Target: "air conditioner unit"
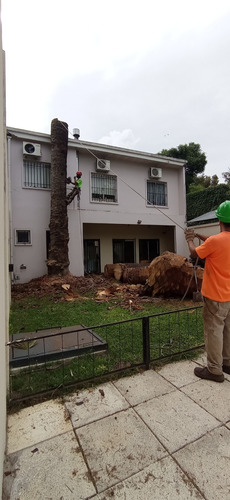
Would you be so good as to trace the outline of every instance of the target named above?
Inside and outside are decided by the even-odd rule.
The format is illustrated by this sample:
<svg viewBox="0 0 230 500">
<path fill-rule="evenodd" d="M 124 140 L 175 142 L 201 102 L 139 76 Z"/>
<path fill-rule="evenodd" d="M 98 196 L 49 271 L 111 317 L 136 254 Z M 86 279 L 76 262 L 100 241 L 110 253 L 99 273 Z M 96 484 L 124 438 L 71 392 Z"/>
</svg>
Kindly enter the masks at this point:
<svg viewBox="0 0 230 500">
<path fill-rule="evenodd" d="M 97 171 L 101 171 L 108 172 L 110 169 L 110 161 L 108 160 L 101 159 L 97 159 L 96 168 Z"/>
<path fill-rule="evenodd" d="M 41 156 L 41 145 L 36 143 L 24 142 L 23 143 L 23 153 L 24 155 L 33 156 L 37 156 L 37 157 Z"/>
<path fill-rule="evenodd" d="M 162 176 L 162 170 L 161 168 L 151 167 L 150 168 L 150 177 L 153 178 L 161 178 Z"/>
</svg>

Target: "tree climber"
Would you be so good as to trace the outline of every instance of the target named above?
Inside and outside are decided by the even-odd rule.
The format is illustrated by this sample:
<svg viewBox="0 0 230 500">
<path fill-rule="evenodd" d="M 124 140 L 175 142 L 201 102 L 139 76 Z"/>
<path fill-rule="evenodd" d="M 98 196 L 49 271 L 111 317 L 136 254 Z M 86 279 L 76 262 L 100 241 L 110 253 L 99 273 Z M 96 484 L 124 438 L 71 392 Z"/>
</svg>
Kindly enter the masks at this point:
<svg viewBox="0 0 230 500">
<path fill-rule="evenodd" d="M 72 182 L 71 177 L 68 177 L 66 181 L 68 185 L 69 184 L 72 184 L 74 187 L 71 192 L 67 195 L 66 200 L 67 205 L 69 205 L 77 195 L 78 204 L 80 201 L 81 190 L 82 184 L 82 173 L 81 171 L 77 171 L 76 174 L 76 176 L 74 176 L 74 182 Z"/>
</svg>

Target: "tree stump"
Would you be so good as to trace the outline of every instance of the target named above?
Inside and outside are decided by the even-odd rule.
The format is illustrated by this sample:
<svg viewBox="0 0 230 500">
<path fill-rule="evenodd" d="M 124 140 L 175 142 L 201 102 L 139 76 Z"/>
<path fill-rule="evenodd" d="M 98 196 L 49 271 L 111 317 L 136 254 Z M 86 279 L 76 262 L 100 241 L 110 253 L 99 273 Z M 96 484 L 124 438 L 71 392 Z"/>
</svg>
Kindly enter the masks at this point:
<svg viewBox="0 0 230 500">
<path fill-rule="evenodd" d="M 194 268 L 192 264 L 183 256 L 167 251 L 160 256 L 154 259 L 151 263 L 148 269 L 149 271 L 149 276 L 146 282 L 143 292 L 154 296 L 158 295 L 166 297 L 183 297 L 187 290 L 187 297 L 192 298 L 193 293 L 201 290 L 203 275 L 204 270 L 198 266 L 196 270 L 197 284 L 196 282 Z"/>
</svg>

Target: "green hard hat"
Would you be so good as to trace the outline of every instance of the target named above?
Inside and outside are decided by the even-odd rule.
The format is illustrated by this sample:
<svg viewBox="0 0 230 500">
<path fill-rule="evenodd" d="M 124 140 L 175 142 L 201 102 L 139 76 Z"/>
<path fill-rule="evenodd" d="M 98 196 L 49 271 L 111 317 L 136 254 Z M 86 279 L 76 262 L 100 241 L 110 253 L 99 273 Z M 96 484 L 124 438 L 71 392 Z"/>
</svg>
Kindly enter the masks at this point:
<svg viewBox="0 0 230 500">
<path fill-rule="evenodd" d="M 217 218 L 221 221 L 226 223 L 230 223 L 230 200 L 227 200 L 220 204 L 215 213 L 216 213 Z"/>
</svg>

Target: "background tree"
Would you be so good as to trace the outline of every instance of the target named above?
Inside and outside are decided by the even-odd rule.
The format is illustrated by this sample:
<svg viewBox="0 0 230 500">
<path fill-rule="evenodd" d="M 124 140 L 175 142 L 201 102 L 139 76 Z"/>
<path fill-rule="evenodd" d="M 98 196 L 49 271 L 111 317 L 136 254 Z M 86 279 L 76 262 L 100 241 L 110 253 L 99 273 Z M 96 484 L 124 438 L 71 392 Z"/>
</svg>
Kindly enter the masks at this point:
<svg viewBox="0 0 230 500">
<path fill-rule="evenodd" d="M 230 169 L 228 169 L 228 171 L 222 173 L 222 175 L 224 178 L 224 182 L 229 185 L 230 185 Z"/>
<path fill-rule="evenodd" d="M 185 168 L 186 176 L 186 191 L 189 192 L 189 186 L 193 183 L 196 176 L 204 171 L 207 161 L 205 153 L 202 152 L 200 145 L 193 142 L 188 144 L 180 145 L 176 148 L 172 148 L 168 150 L 164 149 L 158 154 L 162 155 L 180 159 L 183 159 L 187 161 Z"/>
<path fill-rule="evenodd" d="M 48 255 L 49 255 L 47 263 L 49 275 L 64 275 L 68 274 L 69 270 L 68 243 L 69 239 L 66 194 L 67 162 L 68 138 L 68 125 L 64 122 L 54 119 L 51 123 L 51 202 L 50 225 L 50 243 Z"/>
<path fill-rule="evenodd" d="M 219 183 L 219 179 L 217 175 L 215 173 L 211 178 L 211 185 L 212 187 L 216 187 Z"/>
</svg>

